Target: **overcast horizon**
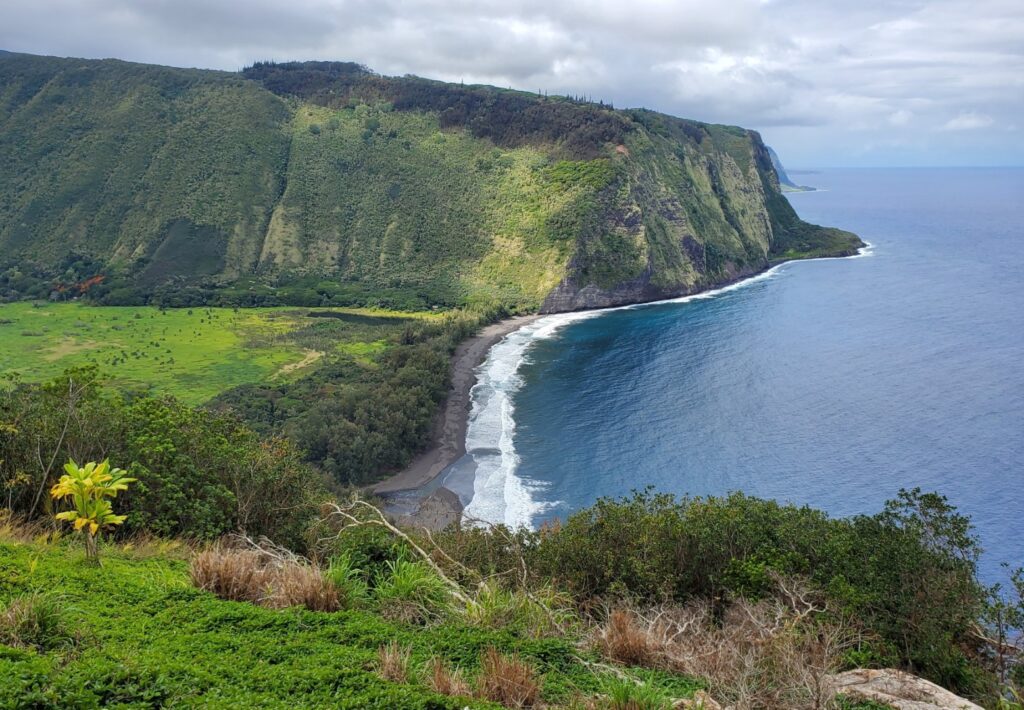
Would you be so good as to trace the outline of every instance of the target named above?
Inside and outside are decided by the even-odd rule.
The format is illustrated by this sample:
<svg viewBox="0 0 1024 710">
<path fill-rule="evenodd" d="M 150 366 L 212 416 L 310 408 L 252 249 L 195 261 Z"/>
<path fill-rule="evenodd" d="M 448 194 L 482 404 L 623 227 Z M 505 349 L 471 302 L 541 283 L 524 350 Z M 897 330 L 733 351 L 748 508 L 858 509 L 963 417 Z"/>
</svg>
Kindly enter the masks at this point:
<svg viewBox="0 0 1024 710">
<path fill-rule="evenodd" d="M 412 4 L 388 0 L 294 0 L 288 4 L 255 0 L 239 10 L 236 3 L 195 0 L 15 0 L 0 7 L 0 49 L 38 54 L 125 60 L 178 66 L 235 70 L 259 60 L 335 60 L 359 62 L 382 74 L 405 74 L 559 94 L 586 95 L 623 107 L 643 107 L 702 121 L 735 124 L 758 130 L 789 167 L 1024 166 L 1024 4 L 1013 0 L 941 1 L 934 2 L 867 0 L 857 5 L 809 0 L 739 0 L 664 2 L 569 2 L 548 6 L 538 0 L 510 3 L 439 0 Z"/>
</svg>

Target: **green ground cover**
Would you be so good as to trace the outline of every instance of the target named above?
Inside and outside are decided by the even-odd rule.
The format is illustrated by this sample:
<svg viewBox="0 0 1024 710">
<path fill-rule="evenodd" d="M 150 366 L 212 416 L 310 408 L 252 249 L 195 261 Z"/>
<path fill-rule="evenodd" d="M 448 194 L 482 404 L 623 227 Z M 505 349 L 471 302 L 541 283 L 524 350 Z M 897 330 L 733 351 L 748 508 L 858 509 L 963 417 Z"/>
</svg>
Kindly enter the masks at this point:
<svg viewBox="0 0 1024 710">
<path fill-rule="evenodd" d="M 54 377 L 71 366 L 97 364 L 116 386 L 172 394 L 188 404 L 199 404 L 235 386 L 260 382 L 284 382 L 307 373 L 328 355 L 337 351 L 366 359 L 387 349 L 387 339 L 410 323 L 430 316 L 404 314 L 397 316 L 379 312 L 348 309 L 337 313 L 349 315 L 348 319 L 310 317 L 311 309 L 280 308 L 232 309 L 225 308 L 159 309 L 152 307 L 99 307 L 73 303 L 19 303 L 0 304 L 0 375 L 16 375 L 27 381 L 38 381 Z"/>
<path fill-rule="evenodd" d="M 0 708 L 180 707 L 341 708 L 499 708 L 496 704 L 476 699 L 447 697 L 431 691 L 421 669 L 434 656 L 474 674 L 482 651 L 489 647 L 518 654 L 543 674 L 544 700 L 561 704 L 579 693 L 596 693 L 608 684 L 609 674 L 599 674 L 579 660 L 581 652 L 572 639 L 530 637 L 512 629 L 495 630 L 458 623 L 424 626 L 389 621 L 368 610 L 314 612 L 301 609 L 271 610 L 243 602 L 224 601 L 191 586 L 181 544 L 104 546 L 102 568 L 87 564 L 78 545 L 0 542 L 0 606 L 35 593 L 45 593 L 55 608 L 56 623 L 45 633 L 35 634 L 36 647 L 0 646 Z M 408 682 L 395 683 L 384 680 L 376 670 L 378 648 L 392 642 L 413 647 Z M 637 668 L 636 673 L 658 691 L 672 697 L 689 696 L 699 684 L 684 677 Z"/>
</svg>

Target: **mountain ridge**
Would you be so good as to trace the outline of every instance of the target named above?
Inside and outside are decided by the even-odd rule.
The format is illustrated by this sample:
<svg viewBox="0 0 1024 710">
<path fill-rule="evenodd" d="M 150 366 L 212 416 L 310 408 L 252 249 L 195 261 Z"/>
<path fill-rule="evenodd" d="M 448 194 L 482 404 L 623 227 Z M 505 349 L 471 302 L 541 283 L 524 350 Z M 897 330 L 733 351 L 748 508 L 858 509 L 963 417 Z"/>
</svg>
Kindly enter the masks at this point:
<svg viewBox="0 0 1024 710">
<path fill-rule="evenodd" d="M 385 77 L 353 62 L 258 63 L 238 73 L 174 68 L 110 60 L 81 60 L 9 54 L 0 61 L 0 176 L 0 250 L 9 256 L 0 266 L 0 297 L 74 297 L 84 292 L 99 303 L 270 305 L 472 306 L 518 312 L 568 310 L 662 298 L 700 290 L 764 269 L 775 259 L 854 253 L 861 242 L 852 234 L 805 224 L 785 201 L 769 154 L 756 132 L 564 97 L 406 77 Z"/>
</svg>

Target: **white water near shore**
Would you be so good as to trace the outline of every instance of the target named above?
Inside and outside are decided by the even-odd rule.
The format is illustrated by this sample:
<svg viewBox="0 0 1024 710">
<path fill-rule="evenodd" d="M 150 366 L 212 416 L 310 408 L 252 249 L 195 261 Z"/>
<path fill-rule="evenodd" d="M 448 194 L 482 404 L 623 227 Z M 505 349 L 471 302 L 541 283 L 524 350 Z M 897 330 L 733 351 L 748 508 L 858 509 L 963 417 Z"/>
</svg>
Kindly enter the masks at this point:
<svg viewBox="0 0 1024 710">
<path fill-rule="evenodd" d="M 530 349 L 536 342 L 554 337 L 559 330 L 572 323 L 599 316 L 610 311 L 635 309 L 668 303 L 680 304 L 716 297 L 775 277 L 783 266 L 797 262 L 785 262 L 756 275 L 721 288 L 681 297 L 648 303 L 632 304 L 608 309 L 548 315 L 512 333 L 491 348 L 486 359 L 477 369 L 477 381 L 471 392 L 472 405 L 466 436 L 466 452 L 475 465 L 472 498 L 463 511 L 468 518 L 514 527 L 531 526 L 535 518 L 555 503 L 542 503 L 536 500 L 537 485 L 518 476 L 519 459 L 515 447 L 515 415 L 514 397 L 524 383 L 518 373 L 522 365 L 528 362 Z M 872 244 L 867 244 L 856 256 L 842 258 L 856 258 L 872 255 Z"/>
</svg>

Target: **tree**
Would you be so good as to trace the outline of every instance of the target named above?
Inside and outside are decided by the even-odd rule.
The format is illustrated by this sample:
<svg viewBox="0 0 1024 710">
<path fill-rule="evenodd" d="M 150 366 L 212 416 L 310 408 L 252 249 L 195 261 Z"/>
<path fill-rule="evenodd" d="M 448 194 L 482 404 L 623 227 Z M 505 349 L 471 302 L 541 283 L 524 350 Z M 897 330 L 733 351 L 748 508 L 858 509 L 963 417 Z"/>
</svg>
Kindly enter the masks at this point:
<svg viewBox="0 0 1024 710">
<path fill-rule="evenodd" d="M 73 523 L 74 529 L 84 535 L 87 556 L 89 560 L 98 562 L 97 535 L 102 528 L 120 525 L 127 516 L 114 514 L 110 498 L 116 497 L 119 491 L 127 490 L 128 485 L 137 479 L 127 477 L 122 469 L 111 468 L 108 459 L 99 464 L 91 462 L 80 468 L 73 460 L 64 465 L 65 474 L 51 490 L 51 495 L 55 500 L 71 499 L 74 509 L 56 514 L 55 519 Z"/>
</svg>

